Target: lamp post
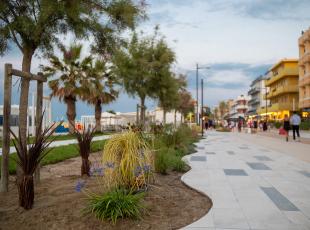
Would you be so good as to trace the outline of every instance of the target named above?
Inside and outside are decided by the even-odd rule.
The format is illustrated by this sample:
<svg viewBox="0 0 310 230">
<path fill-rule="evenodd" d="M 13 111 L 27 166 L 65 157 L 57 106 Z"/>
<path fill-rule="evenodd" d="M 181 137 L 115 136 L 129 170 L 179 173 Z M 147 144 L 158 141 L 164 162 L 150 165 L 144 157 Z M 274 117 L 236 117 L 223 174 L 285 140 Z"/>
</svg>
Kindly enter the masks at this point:
<svg viewBox="0 0 310 230">
<path fill-rule="evenodd" d="M 198 126 L 199 124 L 199 120 L 200 122 L 199 115 L 198 100 L 199 100 L 198 95 L 198 90 L 199 84 L 198 80 L 199 76 L 198 78 L 198 73 L 199 69 L 210 69 L 210 67 L 200 67 L 197 62 L 196 67 L 196 100 L 197 104 L 196 113 L 196 122 Z"/>
</svg>

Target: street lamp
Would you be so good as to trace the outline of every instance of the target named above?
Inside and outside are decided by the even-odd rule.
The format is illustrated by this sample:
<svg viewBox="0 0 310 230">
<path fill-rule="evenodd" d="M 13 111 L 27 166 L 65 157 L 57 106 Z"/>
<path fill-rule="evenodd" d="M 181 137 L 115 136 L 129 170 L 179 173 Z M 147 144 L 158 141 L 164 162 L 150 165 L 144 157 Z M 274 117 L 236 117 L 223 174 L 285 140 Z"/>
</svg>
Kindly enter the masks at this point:
<svg viewBox="0 0 310 230">
<path fill-rule="evenodd" d="M 199 124 L 199 120 L 200 122 L 199 115 L 198 100 L 199 100 L 198 97 L 198 89 L 199 85 L 198 80 L 198 70 L 201 69 L 210 69 L 210 67 L 200 67 L 197 62 L 196 67 L 196 99 L 197 103 L 196 114 L 196 122 L 198 126 Z"/>
</svg>

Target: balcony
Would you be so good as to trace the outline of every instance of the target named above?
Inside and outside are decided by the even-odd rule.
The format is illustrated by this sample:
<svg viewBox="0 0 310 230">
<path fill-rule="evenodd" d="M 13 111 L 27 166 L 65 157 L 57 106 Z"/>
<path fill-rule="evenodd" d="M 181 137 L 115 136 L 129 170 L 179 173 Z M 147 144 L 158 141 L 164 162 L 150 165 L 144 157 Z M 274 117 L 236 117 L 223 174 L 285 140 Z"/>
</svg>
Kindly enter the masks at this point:
<svg viewBox="0 0 310 230">
<path fill-rule="evenodd" d="M 237 105 L 236 108 L 236 110 L 241 110 L 248 109 L 248 105 Z"/>
<path fill-rule="evenodd" d="M 260 103 L 259 99 L 255 98 L 248 101 L 249 106 L 250 105 L 260 104 L 258 103 Z"/>
<path fill-rule="evenodd" d="M 248 91 L 248 95 L 253 95 L 258 93 L 261 91 L 257 88 L 253 88 Z"/>
<path fill-rule="evenodd" d="M 302 87 L 303 87 L 310 84 L 310 72 L 306 74 L 303 78 L 299 79 L 299 86 Z"/>
<path fill-rule="evenodd" d="M 287 93 L 297 93 L 299 92 L 299 88 L 298 85 L 290 85 L 288 86 L 284 86 L 272 89 L 268 94 L 267 92 L 267 99 L 270 99 L 279 95 Z M 264 95 L 264 99 L 266 99 L 266 95 Z"/>
<path fill-rule="evenodd" d="M 306 63 L 310 63 L 310 52 L 309 51 L 305 53 L 299 60 L 299 65 L 305 65 Z"/>
<path fill-rule="evenodd" d="M 277 74 L 272 76 L 271 78 L 265 81 L 265 86 L 267 87 L 271 85 L 277 81 L 287 76 L 296 76 L 297 78 L 298 74 L 298 67 L 294 68 L 287 68 L 279 70 Z"/>
<path fill-rule="evenodd" d="M 306 98 L 302 99 L 299 103 L 299 106 L 301 109 L 310 108 L 310 98 Z"/>
</svg>

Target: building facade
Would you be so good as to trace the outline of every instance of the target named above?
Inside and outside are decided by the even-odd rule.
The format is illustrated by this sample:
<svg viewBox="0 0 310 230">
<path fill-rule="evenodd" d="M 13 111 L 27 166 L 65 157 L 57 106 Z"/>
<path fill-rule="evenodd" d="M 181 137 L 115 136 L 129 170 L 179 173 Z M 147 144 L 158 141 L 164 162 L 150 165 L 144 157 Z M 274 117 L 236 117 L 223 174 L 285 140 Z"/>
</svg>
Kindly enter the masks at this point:
<svg viewBox="0 0 310 230">
<path fill-rule="evenodd" d="M 248 102 L 249 100 L 247 96 L 241 95 L 239 96 L 238 96 L 232 105 L 231 109 L 229 112 L 229 118 L 230 120 L 234 120 L 241 119 L 239 118 L 245 119 L 248 108 Z"/>
<path fill-rule="evenodd" d="M 261 75 L 254 80 L 253 81 L 250 86 L 251 87 L 249 91 L 248 92 L 249 101 L 248 102 L 248 107 L 247 116 L 250 118 L 254 118 L 259 116 L 264 115 L 266 106 L 268 107 L 269 105 L 269 100 L 265 100 L 265 96 L 268 92 L 269 90 L 270 89 L 265 86 L 265 76 Z"/>
<path fill-rule="evenodd" d="M 268 73 L 267 78 L 265 83 L 266 87 L 269 87 L 269 91 L 267 94 L 267 99 L 271 101 L 267 111 L 268 119 L 277 120 L 282 120 L 286 114 L 287 115 L 290 116 L 293 111 L 297 111 L 299 108 L 299 90 L 298 83 L 299 79 L 298 74 L 298 59 L 284 59 L 272 66 Z"/>
<path fill-rule="evenodd" d="M 298 42 L 299 44 L 299 106 L 300 108 L 303 112 L 303 116 L 309 116 L 310 108 L 310 27 L 307 31 L 303 32 L 301 37 L 300 37 Z"/>
</svg>

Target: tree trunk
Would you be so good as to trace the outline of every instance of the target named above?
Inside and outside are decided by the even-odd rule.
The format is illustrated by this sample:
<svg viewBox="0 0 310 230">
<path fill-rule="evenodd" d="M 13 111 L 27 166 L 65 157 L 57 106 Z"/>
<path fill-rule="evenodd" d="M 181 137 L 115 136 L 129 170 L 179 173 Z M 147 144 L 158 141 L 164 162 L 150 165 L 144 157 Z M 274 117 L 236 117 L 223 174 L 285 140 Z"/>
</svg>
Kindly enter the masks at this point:
<svg viewBox="0 0 310 230">
<path fill-rule="evenodd" d="M 90 176 L 90 161 L 88 160 L 88 156 L 87 158 L 82 158 L 81 172 L 81 176 L 85 175 Z"/>
<path fill-rule="evenodd" d="M 22 174 L 21 179 L 18 183 L 19 202 L 19 205 L 25 209 L 27 210 L 32 208 L 34 201 L 34 188 L 33 175 L 26 175 Z"/>
<path fill-rule="evenodd" d="M 29 92 L 30 80 L 29 80 L 25 78 L 21 78 L 21 89 L 19 107 L 19 137 L 23 146 L 27 146 L 27 130 L 28 110 L 28 102 Z M 30 73 L 31 68 L 31 64 L 32 58 L 34 51 L 30 49 L 24 47 L 23 54 L 22 67 L 22 71 L 25 72 Z M 23 183 L 22 182 L 22 170 L 17 164 L 16 170 L 17 184 Z"/>
<path fill-rule="evenodd" d="M 74 133 L 75 127 L 76 109 L 76 98 L 71 96 L 65 97 L 65 102 L 67 105 L 67 116 L 69 124 L 69 132 L 70 134 Z"/>
<path fill-rule="evenodd" d="M 140 103 L 141 108 L 140 119 L 140 124 L 143 128 L 145 124 L 145 97 L 140 97 L 140 101 L 141 105 Z"/>
<path fill-rule="evenodd" d="M 25 78 L 21 78 L 21 91 L 20 95 L 19 114 L 19 119 L 20 139 L 24 146 L 26 146 L 27 138 L 27 120 L 28 114 L 27 112 L 28 108 L 28 104 L 29 88 L 30 82 L 29 80 Z M 29 72 L 30 74 L 32 57 L 34 52 L 32 50 L 25 48 L 23 52 L 22 69 L 23 72 Z"/>
<path fill-rule="evenodd" d="M 176 110 L 174 110 L 174 121 L 175 129 L 177 127 L 177 123 L 176 114 Z"/>
<path fill-rule="evenodd" d="M 166 122 L 166 111 L 167 110 L 163 109 L 163 123 L 165 126 Z"/>
<path fill-rule="evenodd" d="M 96 130 L 97 132 L 101 132 L 101 116 L 102 110 L 101 101 L 97 101 L 97 103 L 95 105 L 95 114 L 96 126 Z"/>
</svg>

